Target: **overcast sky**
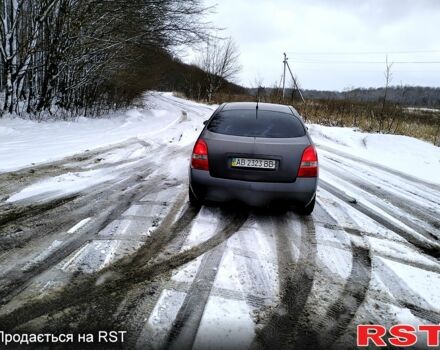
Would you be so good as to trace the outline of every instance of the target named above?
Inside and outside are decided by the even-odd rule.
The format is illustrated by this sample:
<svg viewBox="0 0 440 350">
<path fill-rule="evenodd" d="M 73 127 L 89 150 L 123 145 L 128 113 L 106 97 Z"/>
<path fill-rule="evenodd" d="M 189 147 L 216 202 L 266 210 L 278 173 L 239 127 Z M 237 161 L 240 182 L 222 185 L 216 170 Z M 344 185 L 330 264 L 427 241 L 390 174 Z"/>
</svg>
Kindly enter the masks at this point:
<svg viewBox="0 0 440 350">
<path fill-rule="evenodd" d="M 306 1 L 286 0 L 267 1 L 263 0 L 205 0 L 210 4 L 217 4 L 215 13 L 209 17 L 213 24 L 224 28 L 222 35 L 233 37 L 240 50 L 243 69 L 237 80 L 242 85 L 253 86 L 258 79 L 263 80 L 265 85 L 271 86 L 281 79 L 283 52 L 286 51 L 292 68 L 303 88 L 318 89 L 341 90 L 352 87 L 376 87 L 384 85 L 384 76 L 386 53 L 390 62 L 395 62 L 392 67 L 392 85 L 404 84 L 409 85 L 440 86 L 440 63 L 397 63 L 401 62 L 440 62 L 440 0 L 310 0 Z"/>
</svg>

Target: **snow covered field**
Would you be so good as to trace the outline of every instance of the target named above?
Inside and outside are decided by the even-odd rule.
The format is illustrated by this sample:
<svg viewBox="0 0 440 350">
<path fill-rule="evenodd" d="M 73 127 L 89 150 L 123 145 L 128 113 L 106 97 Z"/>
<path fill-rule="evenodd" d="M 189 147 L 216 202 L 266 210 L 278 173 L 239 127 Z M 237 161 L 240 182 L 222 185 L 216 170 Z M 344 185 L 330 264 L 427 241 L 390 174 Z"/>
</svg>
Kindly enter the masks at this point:
<svg viewBox="0 0 440 350">
<path fill-rule="evenodd" d="M 16 119 L 0 119 L 0 329 L 55 332 L 61 328 L 81 332 L 103 329 L 128 330 L 127 348 L 247 348 L 252 347 L 353 348 L 357 323 L 376 323 L 388 326 L 399 323 L 419 324 L 440 323 L 440 149 L 428 143 L 404 136 L 368 134 L 351 129 L 309 125 L 309 131 L 318 148 L 321 168 L 317 207 L 309 219 L 289 211 L 212 207 L 193 208 L 187 205 L 187 169 L 193 143 L 215 107 L 179 99 L 168 93 L 152 93 L 145 96 L 146 108 L 140 108 L 99 120 L 81 119 L 76 123 L 56 122 L 38 123 Z"/>
</svg>

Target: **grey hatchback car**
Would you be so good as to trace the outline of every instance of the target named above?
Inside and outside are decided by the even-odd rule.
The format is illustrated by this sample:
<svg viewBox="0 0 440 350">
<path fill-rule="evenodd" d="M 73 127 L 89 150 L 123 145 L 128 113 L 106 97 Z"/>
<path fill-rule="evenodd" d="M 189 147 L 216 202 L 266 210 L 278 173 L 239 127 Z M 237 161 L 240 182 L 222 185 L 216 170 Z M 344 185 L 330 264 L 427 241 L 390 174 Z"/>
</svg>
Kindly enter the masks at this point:
<svg viewBox="0 0 440 350">
<path fill-rule="evenodd" d="M 195 145 L 192 154 L 189 175 L 189 197 L 191 203 L 199 205 L 206 201 L 224 202 L 237 200 L 252 206 L 263 206 L 279 201 L 295 205 L 299 213 L 307 215 L 312 212 L 315 204 L 318 176 L 318 159 L 316 149 L 298 112 L 291 106 L 263 103 L 242 102 L 221 104 L 206 123 Z"/>
</svg>

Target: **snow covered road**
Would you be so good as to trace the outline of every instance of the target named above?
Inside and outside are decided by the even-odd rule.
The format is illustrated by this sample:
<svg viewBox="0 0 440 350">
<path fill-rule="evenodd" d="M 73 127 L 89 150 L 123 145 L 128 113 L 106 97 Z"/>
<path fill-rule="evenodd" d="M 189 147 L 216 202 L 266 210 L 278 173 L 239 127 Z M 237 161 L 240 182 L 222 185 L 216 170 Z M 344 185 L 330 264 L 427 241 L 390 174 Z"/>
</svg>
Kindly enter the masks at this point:
<svg viewBox="0 0 440 350">
<path fill-rule="evenodd" d="M 97 134 L 101 127 L 98 121 L 69 126 L 69 131 L 63 138 L 56 126 L 41 135 L 33 147 L 26 140 L 38 134 L 35 125 L 9 120 L 0 125 L 0 170 L 0 240 L 0 330 L 12 332 L 55 333 L 64 332 L 84 333 L 102 330 L 127 330 L 126 348 L 157 348 L 236 349 L 259 348 L 350 349 L 355 347 L 357 324 L 440 324 L 440 153 L 438 148 L 420 141 L 398 136 L 364 134 L 350 129 L 326 128 L 315 125 L 309 127 L 320 156 L 320 183 L 316 210 L 310 217 L 301 217 L 293 212 L 279 209 L 254 209 L 239 207 L 190 207 L 187 202 L 187 169 L 193 142 L 215 107 L 189 102 L 165 93 L 154 93 L 145 97 L 150 109 L 137 108 L 124 117 L 105 120 L 107 140 Z M 59 150 L 51 148 L 55 141 Z"/>
</svg>

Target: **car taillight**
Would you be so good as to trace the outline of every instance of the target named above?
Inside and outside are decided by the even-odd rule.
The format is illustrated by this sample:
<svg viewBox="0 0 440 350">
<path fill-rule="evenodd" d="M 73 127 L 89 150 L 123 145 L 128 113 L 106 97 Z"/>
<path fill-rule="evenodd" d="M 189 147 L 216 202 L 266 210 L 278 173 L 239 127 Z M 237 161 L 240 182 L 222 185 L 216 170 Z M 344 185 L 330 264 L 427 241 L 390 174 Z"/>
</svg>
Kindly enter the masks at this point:
<svg viewBox="0 0 440 350">
<path fill-rule="evenodd" d="M 318 159 L 316 151 L 314 146 L 310 144 L 304 151 L 302 156 L 301 161 L 300 167 L 298 173 L 298 177 L 317 177 L 318 175 Z"/>
<path fill-rule="evenodd" d="M 202 170 L 209 170 L 208 155 L 208 148 L 206 143 L 203 139 L 199 139 L 196 143 L 193 150 L 191 164 L 192 168 Z"/>
</svg>

